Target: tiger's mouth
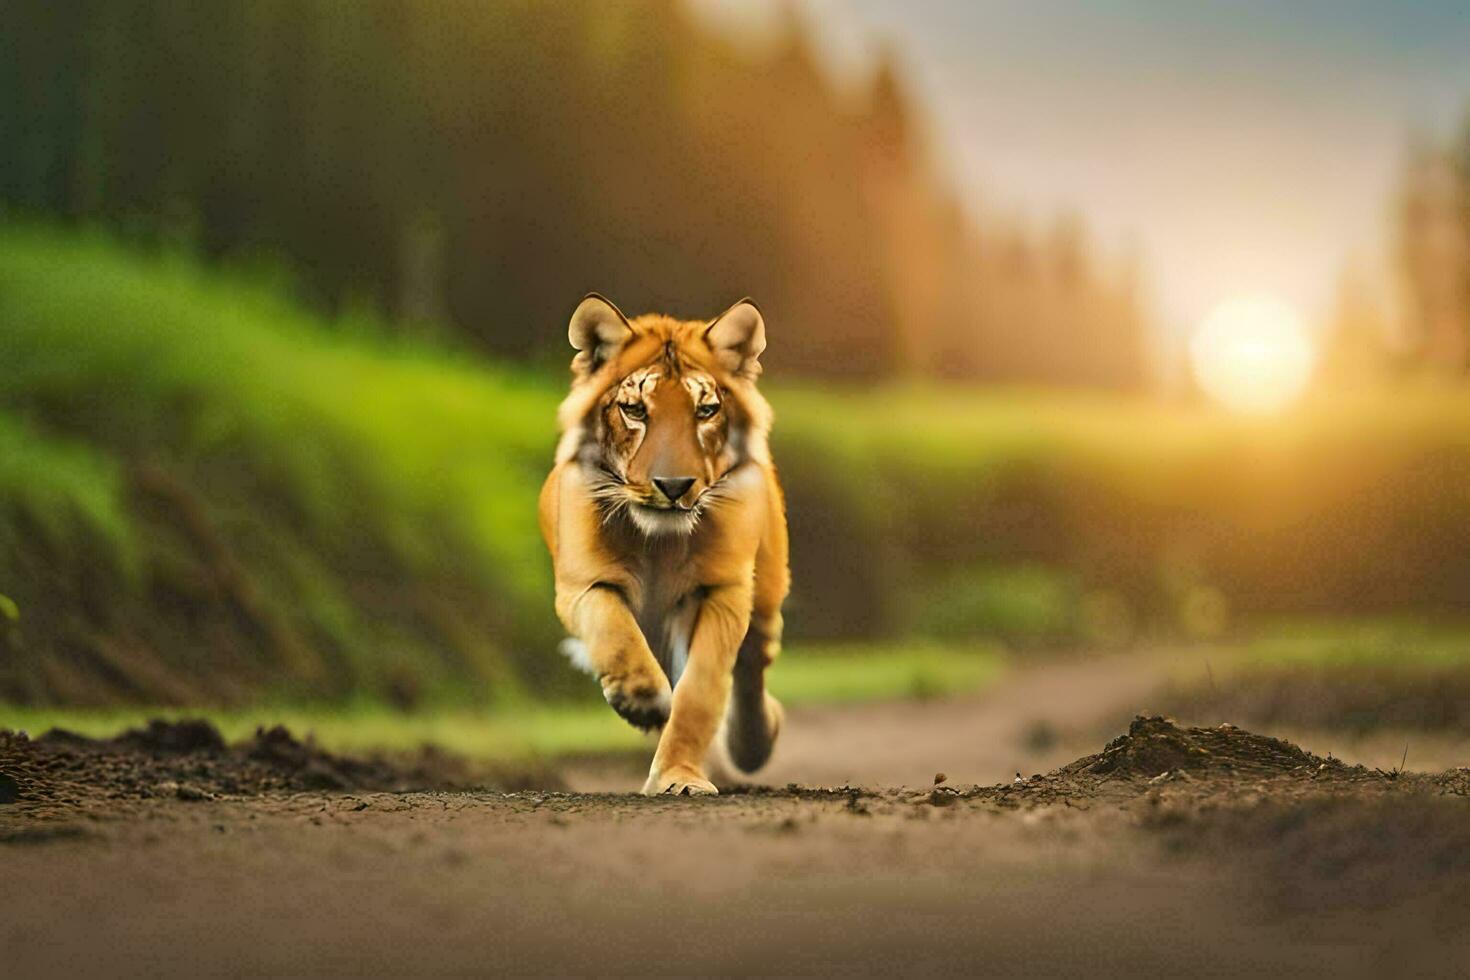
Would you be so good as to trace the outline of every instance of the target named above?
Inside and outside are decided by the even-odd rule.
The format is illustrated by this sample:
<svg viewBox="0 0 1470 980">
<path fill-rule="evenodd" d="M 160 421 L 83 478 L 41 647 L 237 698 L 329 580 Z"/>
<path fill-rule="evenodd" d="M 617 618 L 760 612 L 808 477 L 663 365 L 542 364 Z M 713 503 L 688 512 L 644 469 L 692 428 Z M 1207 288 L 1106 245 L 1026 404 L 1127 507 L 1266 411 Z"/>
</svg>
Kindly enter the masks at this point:
<svg viewBox="0 0 1470 980">
<path fill-rule="evenodd" d="M 687 534 L 693 531 L 699 522 L 698 500 L 693 506 L 686 507 L 670 504 L 652 504 L 640 502 L 632 503 L 628 509 L 628 514 L 636 528 L 646 535 Z"/>
<path fill-rule="evenodd" d="M 675 503 L 663 502 L 656 499 L 634 501 L 634 506 L 644 508 L 651 511 L 668 512 L 693 513 L 698 510 L 699 504 L 697 499 L 693 505 L 685 506 Z"/>
</svg>

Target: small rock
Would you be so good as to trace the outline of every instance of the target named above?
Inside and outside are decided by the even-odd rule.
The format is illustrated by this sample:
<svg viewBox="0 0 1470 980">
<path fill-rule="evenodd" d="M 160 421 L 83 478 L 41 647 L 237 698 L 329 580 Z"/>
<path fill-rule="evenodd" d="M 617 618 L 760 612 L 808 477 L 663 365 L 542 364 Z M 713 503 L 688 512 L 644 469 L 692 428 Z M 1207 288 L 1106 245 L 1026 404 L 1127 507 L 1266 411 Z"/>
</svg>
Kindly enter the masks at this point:
<svg viewBox="0 0 1470 980">
<path fill-rule="evenodd" d="M 930 794 L 927 801 L 932 805 L 938 807 L 943 807 L 951 805 L 958 799 L 958 794 L 953 790 L 946 787 L 936 787 Z"/>
<path fill-rule="evenodd" d="M 190 784 L 179 784 L 175 790 L 175 794 L 178 799 L 191 802 L 210 801 L 215 799 L 214 794 Z"/>
<path fill-rule="evenodd" d="M 934 775 L 933 780 L 934 785 L 938 786 L 947 781 L 947 776 L 944 772 L 939 772 Z"/>
<path fill-rule="evenodd" d="M 19 798 L 20 790 L 18 781 L 11 775 L 4 773 L 0 773 L 0 804 L 8 804 L 16 802 Z"/>
</svg>

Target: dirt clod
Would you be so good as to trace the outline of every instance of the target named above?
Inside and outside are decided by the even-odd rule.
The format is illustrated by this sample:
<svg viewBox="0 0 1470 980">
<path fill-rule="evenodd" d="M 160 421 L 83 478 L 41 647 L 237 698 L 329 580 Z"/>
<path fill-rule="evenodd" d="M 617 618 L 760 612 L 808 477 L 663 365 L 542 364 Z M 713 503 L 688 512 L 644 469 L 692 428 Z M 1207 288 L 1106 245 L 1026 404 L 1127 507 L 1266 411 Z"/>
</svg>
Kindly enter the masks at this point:
<svg viewBox="0 0 1470 980">
<path fill-rule="evenodd" d="M 1171 721 L 1159 716 L 1138 716 L 1131 724 L 1128 733 L 1110 741 L 1101 754 L 1084 758 L 1065 767 L 1065 771 L 1155 777 L 1174 770 L 1228 770 L 1266 774 L 1287 771 L 1322 762 L 1293 744 L 1272 737 L 1255 735 L 1229 726 L 1213 729 L 1179 728 Z"/>
<path fill-rule="evenodd" d="M 556 776 L 529 769 L 495 771 L 431 749 L 395 757 L 375 756 L 363 758 L 326 752 L 309 739 L 302 741 L 282 726 L 258 730 L 252 739 L 230 747 L 212 724 L 198 720 L 171 722 L 157 720 L 109 739 L 95 739 L 57 728 L 35 739 L 0 728 L 0 803 L 10 803 L 33 815 L 56 816 L 112 801 L 170 798 L 193 802 L 307 791 L 384 791 L 502 789 L 556 785 Z"/>
<path fill-rule="evenodd" d="M 203 751 L 217 751 L 225 749 L 225 741 L 216 727 L 210 722 L 200 719 L 190 719 L 171 723 L 155 719 L 150 721 L 146 729 L 130 731 L 121 736 L 121 740 L 147 750 L 185 753 Z"/>
<path fill-rule="evenodd" d="M 1456 770 L 1434 775 L 1373 770 L 1312 754 L 1289 742 L 1226 725 L 1213 728 L 1182 727 L 1161 716 L 1137 716 L 1126 733 L 1110 741 L 1099 754 L 1085 756 L 1048 774 L 1025 777 L 1018 773 L 1010 784 L 969 789 L 964 797 L 1012 809 L 1095 801 L 1122 803 L 1140 796 L 1168 791 L 1174 806 L 1182 800 L 1230 806 L 1243 801 L 1269 799 L 1285 801 L 1329 794 L 1369 797 L 1395 791 L 1460 797 L 1470 792 L 1470 780 Z"/>
</svg>

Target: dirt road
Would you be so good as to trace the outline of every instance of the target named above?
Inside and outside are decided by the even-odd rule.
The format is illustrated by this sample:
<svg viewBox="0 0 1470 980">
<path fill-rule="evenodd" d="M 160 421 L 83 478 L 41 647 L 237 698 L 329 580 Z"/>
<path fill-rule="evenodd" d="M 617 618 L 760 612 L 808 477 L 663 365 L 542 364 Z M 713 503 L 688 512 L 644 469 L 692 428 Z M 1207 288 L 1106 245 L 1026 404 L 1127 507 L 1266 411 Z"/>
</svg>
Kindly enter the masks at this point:
<svg viewBox="0 0 1470 980">
<path fill-rule="evenodd" d="M 851 706 L 811 707 L 793 710 L 777 753 L 757 780 L 769 785 L 928 787 L 937 771 L 960 783 L 988 783 L 1012 780 L 1019 769 L 1028 774 L 1051 769 L 1095 748 L 1099 732 L 1117 733 L 1136 712 L 1155 709 L 1148 702 L 1177 665 L 1175 657 L 1163 654 L 1120 655 L 1048 662 L 1013 672 L 1004 682 L 978 696 L 948 700 L 899 702 Z M 582 791 L 622 792 L 642 784 L 637 769 L 615 769 L 604 765 L 570 768 L 564 774 L 571 788 Z"/>
<path fill-rule="evenodd" d="M 794 713 L 770 781 L 838 788 L 735 791 L 714 799 L 661 799 L 537 790 L 389 792 L 394 782 L 455 784 L 470 777 L 439 760 L 416 771 L 320 756 L 280 733 L 228 751 L 204 730 L 161 729 L 123 744 L 0 741 L 0 846 L 0 958 L 12 976 L 318 974 L 943 972 L 992 975 L 1239 974 L 1463 974 L 1470 966 L 1470 773 L 1402 774 L 1355 767 L 1233 729 L 1186 729 L 1144 720 L 1105 748 L 1093 729 L 1142 706 L 1157 677 L 1119 662 L 1081 661 L 1022 674 L 980 700 Z M 622 785 L 627 771 L 579 768 L 563 775 L 575 785 Z M 549 785 L 563 773 L 515 777 Z"/>
</svg>

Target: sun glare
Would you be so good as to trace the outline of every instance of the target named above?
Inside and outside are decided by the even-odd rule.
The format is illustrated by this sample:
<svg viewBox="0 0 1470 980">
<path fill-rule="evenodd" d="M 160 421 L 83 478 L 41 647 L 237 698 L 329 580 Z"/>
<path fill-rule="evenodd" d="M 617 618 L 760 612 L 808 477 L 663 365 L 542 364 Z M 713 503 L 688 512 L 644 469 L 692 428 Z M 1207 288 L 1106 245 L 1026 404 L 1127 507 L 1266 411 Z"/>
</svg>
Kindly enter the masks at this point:
<svg viewBox="0 0 1470 980">
<path fill-rule="evenodd" d="M 1316 349 L 1298 314 L 1288 305 L 1267 295 L 1233 297 L 1215 306 L 1199 325 L 1190 341 L 1190 357 L 1195 378 L 1202 390 L 1226 407 L 1242 413 L 1265 414 L 1282 409 L 1301 395 L 1310 379 L 1316 362 Z"/>
</svg>

